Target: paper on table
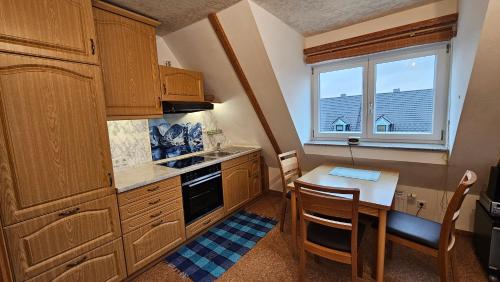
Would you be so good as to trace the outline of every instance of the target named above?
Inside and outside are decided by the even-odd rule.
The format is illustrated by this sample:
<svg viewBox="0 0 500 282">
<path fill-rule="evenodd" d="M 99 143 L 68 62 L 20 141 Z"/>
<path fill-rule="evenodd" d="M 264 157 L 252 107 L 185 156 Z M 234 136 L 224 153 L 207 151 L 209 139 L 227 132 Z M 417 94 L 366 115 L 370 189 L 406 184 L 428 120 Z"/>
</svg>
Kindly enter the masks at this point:
<svg viewBox="0 0 500 282">
<path fill-rule="evenodd" d="M 357 169 L 342 167 L 336 167 L 328 173 L 331 174 L 329 175 L 344 177 L 352 178 L 371 181 L 376 181 L 379 179 L 381 172 L 379 171 L 366 170 L 362 169 Z"/>
</svg>

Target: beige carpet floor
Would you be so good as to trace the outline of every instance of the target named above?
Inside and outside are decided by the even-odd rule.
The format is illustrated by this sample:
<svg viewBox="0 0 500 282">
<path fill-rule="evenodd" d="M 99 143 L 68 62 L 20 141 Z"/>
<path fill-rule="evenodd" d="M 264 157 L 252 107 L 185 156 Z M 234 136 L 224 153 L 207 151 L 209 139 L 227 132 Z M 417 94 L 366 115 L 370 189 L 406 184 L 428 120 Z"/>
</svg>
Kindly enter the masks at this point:
<svg viewBox="0 0 500 282">
<path fill-rule="evenodd" d="M 221 281 L 298 281 L 298 259 L 292 255 L 290 229 L 290 217 L 288 213 L 284 232 L 280 233 L 278 225 L 272 230 L 252 249 L 217 280 Z M 395 244 L 392 259 L 386 259 L 384 280 L 388 282 L 395 281 L 439 281 L 436 259 Z M 453 257 L 455 282 L 462 281 L 487 281 L 486 274 L 473 251 L 472 238 L 468 236 L 459 236 L 454 250 Z M 350 266 L 322 259 L 317 264 L 310 255 L 306 267 L 306 281 L 350 281 Z M 191 281 L 178 274 L 171 268 L 164 263 L 160 262 L 137 277 L 134 281 Z M 269 216 L 279 219 L 281 196 L 274 194 L 269 194 L 262 197 L 245 209 L 264 216 Z M 375 252 L 375 230 L 368 228 L 361 245 L 364 255 L 364 271 L 362 280 L 358 277 L 358 281 L 372 281 L 371 273 Z"/>
</svg>

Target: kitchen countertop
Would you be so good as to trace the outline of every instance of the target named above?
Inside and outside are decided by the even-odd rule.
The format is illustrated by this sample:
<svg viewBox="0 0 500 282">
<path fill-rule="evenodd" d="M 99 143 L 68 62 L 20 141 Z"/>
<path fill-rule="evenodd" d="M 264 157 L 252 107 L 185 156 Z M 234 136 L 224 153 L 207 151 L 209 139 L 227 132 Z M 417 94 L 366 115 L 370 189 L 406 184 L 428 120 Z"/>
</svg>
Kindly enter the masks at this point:
<svg viewBox="0 0 500 282">
<path fill-rule="evenodd" d="M 171 168 L 158 165 L 156 164 L 172 160 L 193 156 L 197 156 L 209 153 L 209 151 L 202 152 L 164 160 L 152 162 L 130 167 L 115 169 L 114 173 L 115 187 L 118 193 L 122 193 L 128 191 L 153 183 L 204 167 L 219 163 L 261 150 L 261 147 L 233 146 L 222 148 L 223 151 L 233 152 L 237 152 L 227 156 L 214 158 L 211 160 L 207 161 L 181 169 Z"/>
</svg>

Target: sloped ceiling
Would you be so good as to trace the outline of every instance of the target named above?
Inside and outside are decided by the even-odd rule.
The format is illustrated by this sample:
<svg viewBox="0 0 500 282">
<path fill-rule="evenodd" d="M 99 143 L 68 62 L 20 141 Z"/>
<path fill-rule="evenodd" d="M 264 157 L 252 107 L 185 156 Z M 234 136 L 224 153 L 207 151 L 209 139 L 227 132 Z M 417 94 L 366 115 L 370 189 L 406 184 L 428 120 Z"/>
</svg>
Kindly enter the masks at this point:
<svg viewBox="0 0 500 282">
<path fill-rule="evenodd" d="M 319 33 L 368 20 L 392 13 L 437 1 L 436 0 L 321 0 L 255 0 L 255 2 L 276 16 L 299 32 L 306 36 Z M 107 1 L 159 20 L 163 23 L 158 29 L 158 34 L 162 36 L 182 28 L 207 17 L 209 13 L 218 12 L 240 1 L 238 0 L 191 0 L 187 1 L 169 0 L 107 0 Z"/>
</svg>

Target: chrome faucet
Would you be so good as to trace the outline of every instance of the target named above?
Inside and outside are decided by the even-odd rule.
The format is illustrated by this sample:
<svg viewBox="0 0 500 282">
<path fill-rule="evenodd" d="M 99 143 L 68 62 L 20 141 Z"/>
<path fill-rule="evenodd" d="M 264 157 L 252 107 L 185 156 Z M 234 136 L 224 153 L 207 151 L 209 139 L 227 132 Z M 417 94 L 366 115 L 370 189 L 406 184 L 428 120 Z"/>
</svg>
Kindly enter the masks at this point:
<svg viewBox="0 0 500 282">
<path fill-rule="evenodd" d="M 215 151 L 218 152 L 222 151 L 221 150 L 221 143 L 219 142 L 217 142 Z"/>
</svg>

